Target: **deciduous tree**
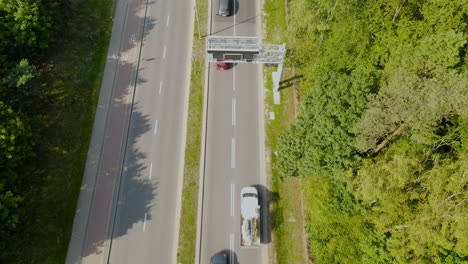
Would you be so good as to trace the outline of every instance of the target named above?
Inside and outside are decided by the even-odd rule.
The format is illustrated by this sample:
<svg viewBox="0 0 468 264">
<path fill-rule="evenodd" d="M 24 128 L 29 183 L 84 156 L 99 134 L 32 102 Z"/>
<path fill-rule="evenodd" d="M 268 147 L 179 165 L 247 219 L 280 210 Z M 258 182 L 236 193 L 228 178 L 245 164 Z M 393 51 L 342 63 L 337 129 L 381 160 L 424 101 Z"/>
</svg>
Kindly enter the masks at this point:
<svg viewBox="0 0 468 264">
<path fill-rule="evenodd" d="M 27 56 L 36 50 L 47 47 L 53 36 L 53 25 L 52 14 L 55 5 L 51 2 L 46 2 L 46 4 L 39 0 L 2 0 L 0 3 L 0 65 L 11 65 L 13 60 Z"/>
<path fill-rule="evenodd" d="M 16 109 L 26 112 L 41 105 L 41 102 L 43 91 L 40 86 L 39 87 L 35 81 L 36 75 L 36 68 L 32 65 L 26 59 L 22 59 L 19 63 L 10 69 L 4 71 L 5 75 L 0 84 L 0 100 L 7 103 Z"/>
<path fill-rule="evenodd" d="M 4 170 L 7 168 L 13 169 L 23 164 L 21 163 L 33 154 L 32 150 L 33 142 L 31 129 L 27 119 L 22 117 L 2 102 L 0 100 L 0 170 Z"/>
</svg>

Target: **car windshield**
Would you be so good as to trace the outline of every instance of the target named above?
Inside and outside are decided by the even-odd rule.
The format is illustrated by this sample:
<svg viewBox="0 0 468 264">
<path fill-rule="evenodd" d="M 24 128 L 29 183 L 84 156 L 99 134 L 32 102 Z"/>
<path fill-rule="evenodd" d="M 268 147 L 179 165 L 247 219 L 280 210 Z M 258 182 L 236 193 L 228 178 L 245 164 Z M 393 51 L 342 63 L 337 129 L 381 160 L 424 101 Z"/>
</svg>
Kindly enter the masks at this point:
<svg viewBox="0 0 468 264">
<path fill-rule="evenodd" d="M 226 262 L 226 255 L 222 253 L 219 253 L 215 255 L 211 258 L 211 264 L 225 264 Z"/>
</svg>

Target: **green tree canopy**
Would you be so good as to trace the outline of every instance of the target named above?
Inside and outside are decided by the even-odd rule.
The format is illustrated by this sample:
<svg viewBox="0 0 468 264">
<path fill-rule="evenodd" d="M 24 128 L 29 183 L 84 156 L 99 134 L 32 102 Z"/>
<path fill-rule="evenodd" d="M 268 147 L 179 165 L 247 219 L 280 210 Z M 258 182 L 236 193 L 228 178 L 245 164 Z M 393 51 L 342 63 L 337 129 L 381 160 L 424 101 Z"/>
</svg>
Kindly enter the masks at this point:
<svg viewBox="0 0 468 264">
<path fill-rule="evenodd" d="M 392 133 L 399 127 L 403 125 L 411 129 L 430 131 L 434 129 L 436 124 L 444 118 L 449 118 L 455 115 L 460 115 L 468 112 L 468 75 L 466 73 L 458 73 L 453 70 L 435 70 L 431 71 L 432 77 L 421 77 L 414 73 L 409 72 L 405 70 L 399 70 L 392 77 L 387 84 L 382 87 L 378 95 L 370 95 L 370 106 L 363 117 L 357 125 L 358 136 L 356 139 L 356 146 L 361 152 L 376 147 L 377 143 Z"/>
<path fill-rule="evenodd" d="M 4 103 L 0 101 L 0 170 L 12 169 L 22 165 L 23 161 L 30 157 L 31 157 L 33 144 L 31 128 L 26 117 L 21 117 Z"/>
<path fill-rule="evenodd" d="M 466 70 L 467 41 L 466 36 L 468 5 L 462 1 L 441 0 L 389 1 L 361 0 L 297 0 L 288 2 L 290 51 L 288 63 L 305 76 L 300 88 L 300 111 L 297 121 L 280 136 L 277 148 L 278 158 L 276 165 L 281 177 L 294 176 L 304 178 L 307 183 L 304 191 L 308 217 L 307 229 L 309 236 L 310 254 L 320 263 L 461 263 L 467 259 L 467 158 L 468 78 Z"/>
<path fill-rule="evenodd" d="M 20 196 L 16 196 L 10 191 L 5 191 L 3 186 L 4 185 L 0 184 L 0 221 L 1 225 L 0 229 L 0 241 L 4 238 L 1 233 L 6 232 L 15 228 L 18 222 L 19 216 L 18 212 L 18 207 L 19 203 L 23 200 Z"/>
<path fill-rule="evenodd" d="M 54 2 L 46 2 L 45 4 L 39 0 L 2 0 L 0 3 L 0 65 L 5 64 L 10 64 L 13 59 L 27 56 L 33 51 L 38 49 L 47 47 L 53 36 L 53 31 L 52 14 L 54 7 Z"/>
<path fill-rule="evenodd" d="M 386 234 L 386 252 L 383 257 L 392 260 L 392 263 L 406 263 L 413 261 L 424 263 L 445 263 L 446 257 L 459 261 L 468 254 L 468 240 L 466 236 L 468 221 L 468 180 L 465 176 L 468 172 L 468 166 L 466 162 L 467 152 L 464 148 L 457 151 L 458 156 L 455 162 L 444 161 L 444 156 L 436 153 L 430 154 L 430 158 L 418 147 L 412 147 L 411 141 L 401 140 L 388 150 L 386 154 L 374 160 L 365 160 L 355 176 L 351 176 L 348 180 L 348 188 L 367 209 L 369 219 L 379 234 Z M 464 135 L 462 144 L 468 138 Z M 352 171 L 348 175 L 355 175 Z"/>
<path fill-rule="evenodd" d="M 28 60 L 22 59 L 19 63 L 10 69 L 4 71 L 5 75 L 0 82 L 0 100 L 6 103 L 16 109 L 26 112 L 40 106 L 43 92 L 41 88 L 35 81 L 37 73 L 34 66 L 29 64 Z"/>
</svg>

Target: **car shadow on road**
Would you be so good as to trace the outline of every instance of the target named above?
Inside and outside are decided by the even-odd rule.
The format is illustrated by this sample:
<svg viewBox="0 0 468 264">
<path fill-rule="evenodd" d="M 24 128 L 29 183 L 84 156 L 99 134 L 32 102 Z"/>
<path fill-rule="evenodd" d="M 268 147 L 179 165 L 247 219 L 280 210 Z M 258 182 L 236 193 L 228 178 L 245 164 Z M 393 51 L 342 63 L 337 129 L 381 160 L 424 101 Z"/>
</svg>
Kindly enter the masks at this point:
<svg viewBox="0 0 468 264">
<path fill-rule="evenodd" d="M 232 15 L 234 15 L 238 14 L 240 8 L 239 5 L 240 5 L 238 0 L 233 0 L 233 10 Z"/>
<path fill-rule="evenodd" d="M 262 185 L 253 185 L 257 190 L 259 194 L 260 214 L 260 242 L 263 244 L 267 244 L 271 242 L 271 234 L 273 226 L 271 219 L 272 213 L 270 208 L 271 206 L 271 202 L 278 198 L 278 194 L 270 191 L 266 186 Z"/>
<path fill-rule="evenodd" d="M 219 264 L 223 263 L 234 264 L 239 264 L 238 258 L 236 253 L 233 251 L 228 249 L 224 249 L 213 255 L 210 260 L 210 264 Z"/>
</svg>

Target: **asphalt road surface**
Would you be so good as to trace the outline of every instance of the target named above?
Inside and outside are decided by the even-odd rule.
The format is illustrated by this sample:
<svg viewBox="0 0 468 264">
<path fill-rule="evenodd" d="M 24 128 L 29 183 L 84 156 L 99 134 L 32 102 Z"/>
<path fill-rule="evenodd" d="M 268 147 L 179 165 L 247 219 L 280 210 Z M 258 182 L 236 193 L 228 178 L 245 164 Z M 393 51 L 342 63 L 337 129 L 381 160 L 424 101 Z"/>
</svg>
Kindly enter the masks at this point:
<svg viewBox="0 0 468 264">
<path fill-rule="evenodd" d="M 144 43 L 142 48 L 129 133 L 123 172 L 119 195 L 111 246 L 109 263 L 176 263 L 176 256 L 178 232 L 182 177 L 185 130 L 185 98 L 187 91 L 191 48 L 193 12 L 191 1 L 183 0 L 171 1 L 151 1 L 148 6 L 146 19 Z"/>
<path fill-rule="evenodd" d="M 130 0 L 126 2 L 118 0 L 109 51 L 85 172 L 66 263 L 176 263 L 176 258 L 185 138 L 185 130 L 193 24 L 193 2 L 188 0 L 173 0 L 169 1 L 155 0 Z"/>
<path fill-rule="evenodd" d="M 262 148 L 263 140 L 261 134 L 263 123 L 261 116 L 263 112 L 262 96 L 263 86 L 259 77 L 261 73 L 259 65 L 255 64 L 236 64 L 226 71 L 219 71 L 211 64 L 209 75 L 206 142 L 202 224 L 201 229 L 200 254 L 200 263 L 209 263 L 211 256 L 220 252 L 225 252 L 230 259 L 230 263 L 266 263 L 265 234 L 262 234 L 262 246 L 258 248 L 240 248 L 240 189 L 245 186 L 256 186 L 259 190 L 260 199 L 264 198 L 264 181 L 261 177 L 262 173 L 263 153 Z M 216 14 L 218 10 L 218 0 L 212 0 L 212 20 L 211 31 L 213 35 L 232 36 L 259 36 L 259 13 L 258 0 L 236 1 L 235 15 L 228 17 L 221 17 Z"/>
</svg>

